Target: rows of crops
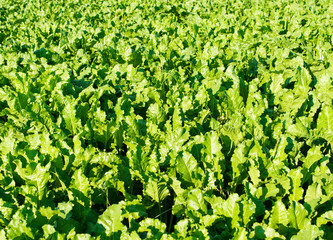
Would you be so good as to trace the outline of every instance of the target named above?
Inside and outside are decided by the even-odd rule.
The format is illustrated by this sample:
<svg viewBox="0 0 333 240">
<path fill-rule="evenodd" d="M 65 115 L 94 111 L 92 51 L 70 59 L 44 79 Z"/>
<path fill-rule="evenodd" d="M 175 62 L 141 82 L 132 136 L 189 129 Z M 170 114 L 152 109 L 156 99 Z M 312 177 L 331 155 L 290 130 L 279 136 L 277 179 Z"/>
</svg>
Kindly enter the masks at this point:
<svg viewBox="0 0 333 240">
<path fill-rule="evenodd" d="M 333 6 L 329 0 L 302 0 L 258 1 L 228 0 L 224 1 L 176 0 L 107 0 L 103 1 L 91 0 L 0 0 L 0 239 L 253 239 L 333 239 L 333 159 L 332 155 L 333 135 Z"/>
</svg>

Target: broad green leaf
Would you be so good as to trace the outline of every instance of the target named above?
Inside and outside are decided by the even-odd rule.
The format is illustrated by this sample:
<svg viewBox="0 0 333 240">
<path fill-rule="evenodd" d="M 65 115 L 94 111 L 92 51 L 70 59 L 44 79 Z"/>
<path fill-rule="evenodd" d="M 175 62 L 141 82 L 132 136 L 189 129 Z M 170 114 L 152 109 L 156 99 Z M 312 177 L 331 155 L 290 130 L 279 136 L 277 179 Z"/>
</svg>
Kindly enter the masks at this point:
<svg viewBox="0 0 333 240">
<path fill-rule="evenodd" d="M 62 115 L 64 119 L 67 130 L 68 130 L 74 135 L 78 133 L 79 129 L 81 126 L 81 120 L 76 117 L 76 113 L 75 104 L 72 102 L 67 102 L 62 112 Z"/>
<path fill-rule="evenodd" d="M 135 231 L 131 232 L 130 234 L 127 232 L 122 232 L 121 239 L 128 240 L 139 240 L 141 239 L 137 232 L 133 232 Z"/>
<path fill-rule="evenodd" d="M 292 191 L 289 197 L 290 201 L 298 201 L 302 199 L 303 197 L 303 193 L 304 191 L 302 187 L 301 187 L 303 175 L 301 171 L 301 168 L 296 168 L 298 169 L 293 169 L 288 173 L 289 177 L 291 180 L 292 187 Z"/>
<path fill-rule="evenodd" d="M 162 123 L 165 119 L 165 113 L 164 111 L 159 104 L 155 103 L 153 104 L 151 104 L 148 109 L 147 112 L 148 117 L 152 120 L 153 123 L 158 124 Z"/>
<path fill-rule="evenodd" d="M 175 131 L 180 128 L 182 128 L 183 124 L 181 114 L 180 109 L 178 105 L 178 103 L 175 107 L 172 118 L 172 127 L 174 131 Z"/>
<path fill-rule="evenodd" d="M 333 211 L 331 210 L 332 211 L 328 211 L 324 213 L 324 214 L 317 218 L 316 224 L 320 227 L 320 226 L 325 225 L 329 222 L 333 223 Z"/>
<path fill-rule="evenodd" d="M 273 228 L 265 224 L 259 223 L 254 223 L 253 227 L 254 229 L 255 230 L 251 232 L 250 235 L 251 238 L 260 239 L 268 239 L 272 240 L 277 239 L 286 239 L 286 238 Z"/>
<path fill-rule="evenodd" d="M 112 236 L 112 233 L 117 233 L 115 232 L 126 230 L 126 225 L 125 227 L 122 223 L 123 216 L 122 218 L 122 211 L 121 206 L 117 204 L 114 204 L 110 206 L 103 212 L 103 214 L 99 216 L 97 223 L 102 225 L 104 228 L 107 236 Z"/>
<path fill-rule="evenodd" d="M 218 197 L 214 195 L 208 198 L 205 199 L 210 203 L 210 204 L 213 210 L 213 213 L 216 215 L 224 215 L 224 212 L 223 207 L 222 209 L 225 200 L 220 197 Z"/>
<path fill-rule="evenodd" d="M 90 195 L 91 189 L 90 184 L 88 179 L 83 172 L 82 168 L 81 168 L 74 172 L 72 179 L 70 187 L 71 191 L 69 193 L 69 199 L 76 202 L 85 207 L 90 207 L 91 202 L 90 201 Z"/>
<path fill-rule="evenodd" d="M 280 190 L 276 184 L 274 183 L 267 183 L 265 186 L 266 190 L 267 188 L 267 193 L 265 194 L 265 198 L 275 197 L 279 194 Z"/>
<path fill-rule="evenodd" d="M 306 227 L 302 229 L 295 235 L 291 238 L 291 240 L 295 240 L 312 239 L 316 239 L 322 237 L 324 233 L 323 230 L 319 229 L 319 227 L 312 225 L 307 225 Z"/>
<path fill-rule="evenodd" d="M 310 169 L 312 165 L 320 160 L 323 156 L 323 155 L 320 150 L 320 148 L 319 146 L 315 146 L 308 150 L 307 155 L 304 161 L 304 167 Z"/>
<path fill-rule="evenodd" d="M 73 239 L 76 240 L 88 240 L 93 239 L 91 235 L 89 234 L 84 234 L 80 233 L 82 234 L 76 234 Z"/>
<path fill-rule="evenodd" d="M 189 133 L 185 128 L 179 127 L 172 131 L 172 130 L 167 133 L 166 138 L 166 146 L 168 150 L 172 150 L 171 149 L 176 152 L 176 153 L 180 151 L 183 145 L 189 138 Z M 163 148 L 163 145 L 162 146 Z"/>
<path fill-rule="evenodd" d="M 29 224 L 29 218 L 31 218 L 32 212 L 28 211 L 26 211 L 26 209 L 21 208 L 13 215 L 12 219 L 7 227 L 7 238 L 12 239 L 20 238 L 23 239 L 35 239 L 34 234 L 32 229 L 28 226 Z"/>
<path fill-rule="evenodd" d="M 244 240 L 248 239 L 247 235 L 247 231 L 246 228 L 242 227 L 241 227 L 237 228 L 237 230 L 235 236 L 232 238 L 236 240 L 236 239 L 239 240 Z"/>
<path fill-rule="evenodd" d="M 207 162 L 206 168 L 211 168 L 212 165 L 215 173 L 216 171 L 217 175 L 217 179 L 222 180 L 223 176 L 223 172 L 225 168 L 223 160 L 224 160 L 224 157 L 222 151 L 221 153 L 222 147 L 222 146 L 219 141 L 219 137 L 217 133 L 215 132 L 211 132 L 205 136 L 205 139 L 203 143 L 205 147 L 205 151 L 207 154 L 207 158 L 203 161 Z"/>
<path fill-rule="evenodd" d="M 222 147 L 219 141 L 219 137 L 217 133 L 215 132 L 211 132 L 205 136 L 204 144 L 205 148 L 206 151 L 210 160 L 212 160 L 217 157 L 222 157 L 222 153 L 221 151 Z"/>
<path fill-rule="evenodd" d="M 240 218 L 239 213 L 240 215 L 240 207 L 238 202 L 240 201 L 239 195 L 237 193 L 233 193 L 235 194 L 230 195 L 226 201 L 224 202 L 223 203 L 222 207 L 223 211 L 223 215 L 232 219 L 232 223 L 233 227 L 237 227 L 239 224 Z"/>
<path fill-rule="evenodd" d="M 138 232 L 140 233 L 145 232 L 147 233 L 147 238 L 161 238 L 161 237 L 165 232 L 166 228 L 166 224 L 157 219 L 146 218 L 140 222 L 140 226 L 137 231 Z"/>
<path fill-rule="evenodd" d="M 250 199 L 246 199 L 248 200 L 242 201 L 242 208 L 243 222 L 245 226 L 248 226 L 249 223 L 251 223 L 251 221 L 255 220 L 256 204 Z"/>
<path fill-rule="evenodd" d="M 287 132 L 294 136 L 301 137 L 309 138 L 308 137 L 310 136 L 309 132 L 309 128 L 303 123 L 298 118 L 296 121 L 296 124 L 289 125 L 288 129 L 287 127 Z"/>
<path fill-rule="evenodd" d="M 131 219 L 140 219 L 138 218 L 147 216 L 146 210 L 144 206 L 141 204 L 141 200 L 140 199 L 136 199 L 132 201 L 128 201 L 124 202 L 125 206 L 126 213 L 122 213 L 123 216 L 126 217 L 131 221 Z"/>
<path fill-rule="evenodd" d="M 311 212 L 314 212 L 316 207 L 320 204 L 321 200 L 322 193 L 322 189 L 320 184 L 316 182 L 313 182 L 308 188 L 306 192 L 306 194 L 304 200 L 307 204 L 309 204 L 311 208 Z"/>
<path fill-rule="evenodd" d="M 202 191 L 198 189 L 194 189 L 190 191 L 189 190 L 188 195 L 187 204 L 189 208 L 189 210 L 200 211 L 201 211 L 204 213 L 208 212 L 207 211 L 207 208 L 203 195 Z"/>
<path fill-rule="evenodd" d="M 259 170 L 260 168 L 258 164 L 255 164 L 257 163 L 253 160 L 251 159 L 248 161 L 252 164 L 249 167 L 249 172 L 248 172 L 252 182 L 253 182 L 254 186 L 257 186 L 259 184 L 260 180 L 260 170 Z"/>
<path fill-rule="evenodd" d="M 321 133 L 324 139 L 325 138 L 331 145 L 332 147 L 333 143 L 333 107 L 331 106 L 324 106 L 319 114 L 317 122 L 317 128 Z"/>
<path fill-rule="evenodd" d="M 150 179 L 149 179 L 146 187 L 146 191 L 147 195 L 151 197 L 152 199 L 158 203 L 159 203 L 165 199 L 166 197 L 170 195 L 170 193 L 165 182 L 158 182 L 154 180 Z"/>
<path fill-rule="evenodd" d="M 15 145 L 16 140 L 14 136 L 13 135 L 13 130 L 10 130 L 8 135 L 2 138 L 1 139 L 0 146 L 0 150 L 4 157 L 5 156 L 10 152 L 13 152 Z"/>
<path fill-rule="evenodd" d="M 186 152 L 183 152 L 177 159 L 177 171 L 182 177 L 186 182 L 190 183 L 194 183 L 195 177 L 196 168 L 198 167 L 197 162 L 194 157 L 190 153 Z"/>
<path fill-rule="evenodd" d="M 276 229 L 280 226 L 279 225 L 287 226 L 289 222 L 289 213 L 286 208 L 283 202 L 279 199 L 275 202 L 275 203 L 272 209 L 271 215 L 269 221 L 269 226 L 275 229 Z"/>
<path fill-rule="evenodd" d="M 44 198 L 47 191 L 46 186 L 47 188 L 47 184 L 51 178 L 49 171 L 51 165 L 49 162 L 46 166 L 42 166 L 40 163 L 36 164 L 35 162 L 31 162 L 26 168 L 22 168 L 22 166 L 18 166 L 17 170 L 20 174 L 21 177 L 26 181 L 28 185 L 31 185 L 36 187 L 37 192 L 35 193 L 38 200 L 39 201 L 40 201 Z M 33 191 L 32 194 L 34 194 Z"/>
<path fill-rule="evenodd" d="M 305 209 L 303 205 L 295 201 L 291 201 L 291 205 L 288 210 L 288 218 L 291 225 L 293 227 L 296 229 L 302 229 L 307 226 L 310 225 L 310 219 L 308 218 L 309 214 L 307 210 Z"/>
<path fill-rule="evenodd" d="M 178 221 L 176 225 L 175 224 L 175 229 L 178 235 L 180 234 L 180 236 L 184 238 L 188 235 L 188 231 L 189 221 L 188 219 L 184 219 L 179 221 Z"/>
<path fill-rule="evenodd" d="M 234 184 L 236 184 L 241 180 L 247 178 L 247 174 L 245 171 L 247 168 L 246 164 L 248 160 L 246 156 L 246 151 L 248 147 L 247 147 L 245 142 L 239 144 L 235 150 L 231 158 L 232 171 L 233 171 Z"/>
</svg>

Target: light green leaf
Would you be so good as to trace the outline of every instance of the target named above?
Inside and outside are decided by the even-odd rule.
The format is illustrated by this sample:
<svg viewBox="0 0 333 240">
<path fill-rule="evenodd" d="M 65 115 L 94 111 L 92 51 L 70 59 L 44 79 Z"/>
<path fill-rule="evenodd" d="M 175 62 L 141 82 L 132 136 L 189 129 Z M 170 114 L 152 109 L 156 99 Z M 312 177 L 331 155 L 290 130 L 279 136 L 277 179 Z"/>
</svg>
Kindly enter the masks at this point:
<svg viewBox="0 0 333 240">
<path fill-rule="evenodd" d="M 311 169 L 310 168 L 313 164 L 317 162 L 321 159 L 322 159 L 323 155 L 321 151 L 319 146 L 315 146 L 308 150 L 307 155 L 304 161 L 304 167 L 306 167 L 307 169 Z"/>
<path fill-rule="evenodd" d="M 311 208 L 311 212 L 314 212 L 316 207 L 320 204 L 322 193 L 321 185 L 318 183 L 317 182 L 313 182 L 308 188 L 306 192 L 305 199 L 304 199 L 306 203 L 310 205 Z"/>
<path fill-rule="evenodd" d="M 188 233 L 189 220 L 188 219 L 184 219 L 179 221 L 178 221 L 176 225 L 175 224 L 175 229 L 178 235 L 179 233 L 181 237 L 185 238 Z"/>
<path fill-rule="evenodd" d="M 307 225 L 306 227 L 302 229 L 295 235 L 290 239 L 293 240 L 297 240 L 312 239 L 316 239 L 320 237 L 323 237 L 324 233 L 324 231 L 320 229 L 316 226 L 312 225 Z"/>
<path fill-rule="evenodd" d="M 117 233 L 115 232 L 126 230 L 126 225 L 125 227 L 122 223 L 123 216 L 122 218 L 122 211 L 121 206 L 117 204 L 114 204 L 110 206 L 102 213 L 104 214 L 100 215 L 97 222 L 102 225 L 105 229 L 107 237 L 112 235 L 112 233 Z"/>
<path fill-rule="evenodd" d="M 308 212 L 304 207 L 303 205 L 295 201 L 293 201 L 292 200 L 291 205 L 288 210 L 288 218 L 291 225 L 293 227 L 296 229 L 301 229 L 308 226 L 309 225 L 311 221 L 308 217 L 309 213 Z"/>
<path fill-rule="evenodd" d="M 226 201 L 224 202 L 223 203 L 222 207 L 224 215 L 224 216 L 228 217 L 232 219 L 232 223 L 233 227 L 237 227 L 239 225 L 238 221 L 239 222 L 240 207 L 238 201 L 240 201 L 239 195 L 237 193 L 233 193 L 235 194 L 230 195 Z"/>
<path fill-rule="evenodd" d="M 321 133 L 324 139 L 325 138 L 333 147 L 333 107 L 331 106 L 324 106 L 320 113 L 319 114 L 317 122 L 317 128 Z"/>
<path fill-rule="evenodd" d="M 165 232 L 166 228 L 166 224 L 157 219 L 146 218 L 140 222 L 140 226 L 137 232 L 146 232 L 147 234 L 146 238 L 155 238 L 159 239 Z"/>
<path fill-rule="evenodd" d="M 207 211 L 207 207 L 205 201 L 203 197 L 203 194 L 201 190 L 197 189 L 192 189 L 188 194 L 187 205 L 188 203 L 189 210 L 199 211 L 200 210 L 204 212 L 202 213 L 206 213 Z"/>
<path fill-rule="evenodd" d="M 55 232 L 56 234 L 56 229 L 54 228 L 55 227 L 49 224 L 46 224 L 42 226 L 42 227 L 44 234 L 45 238 L 48 239 L 46 238 L 51 238 L 52 240 L 52 236 Z"/>
<path fill-rule="evenodd" d="M 319 226 L 324 225 L 325 225 L 329 222 L 333 223 L 333 211 L 331 210 L 332 211 L 328 211 L 324 213 L 324 214 L 317 218 L 317 222 L 316 220 L 317 226 L 321 227 Z"/>
<path fill-rule="evenodd" d="M 49 171 L 51 164 L 52 163 L 48 163 L 44 168 L 40 163 L 36 164 L 35 162 L 31 162 L 26 168 L 22 168 L 21 164 L 18 165 L 17 170 L 22 178 L 29 184 L 36 187 L 37 192 L 36 193 L 38 200 L 40 201 L 45 197 L 46 191 L 46 187 L 48 182 L 51 178 Z"/>
<path fill-rule="evenodd" d="M 10 239 L 35 239 L 33 232 L 33 230 L 28 226 L 30 221 L 26 220 L 30 217 L 28 215 L 33 213 L 31 212 L 26 212 L 24 208 L 23 210 L 22 208 L 16 212 L 13 216 L 12 219 L 7 227 L 7 238 Z"/>
<path fill-rule="evenodd" d="M 266 199 L 271 197 L 275 197 L 279 194 L 280 190 L 275 183 L 270 183 L 272 182 L 268 183 L 264 186 L 267 188 L 267 194 L 266 192 L 265 197 Z"/>
<path fill-rule="evenodd" d="M 217 157 L 222 157 L 222 151 L 221 153 L 222 146 L 219 141 L 219 137 L 217 133 L 215 132 L 211 132 L 206 135 L 205 134 L 204 144 L 207 155 L 208 153 L 209 160 L 212 160 Z"/>
<path fill-rule="evenodd" d="M 166 182 L 157 182 L 157 181 L 150 178 L 149 177 L 148 183 L 145 190 L 148 196 L 149 196 L 155 201 L 158 203 L 159 203 L 165 199 L 166 197 L 170 195 L 170 193 L 167 187 L 167 186 Z"/>
<path fill-rule="evenodd" d="M 64 119 L 67 130 L 69 130 L 72 134 L 76 135 L 78 131 L 81 126 L 81 122 L 79 118 L 76 117 L 76 110 L 75 106 L 76 104 L 72 102 L 67 102 L 62 112 L 62 115 Z"/>
<path fill-rule="evenodd" d="M 248 233 L 247 229 L 243 227 L 239 227 L 239 229 L 238 227 L 235 235 L 233 238 L 235 240 L 246 240 L 248 239 L 247 235 Z"/>
<path fill-rule="evenodd" d="M 180 110 L 178 103 L 177 105 L 176 103 L 172 118 L 172 127 L 174 131 L 177 129 L 182 128 L 183 124 Z"/>
<path fill-rule="evenodd" d="M 296 123 L 288 126 L 287 131 L 289 133 L 294 136 L 301 137 L 309 138 L 307 137 L 311 136 L 309 134 L 309 129 L 303 122 L 298 119 L 296 119 Z"/>
<path fill-rule="evenodd" d="M 252 220 L 254 220 L 254 216 L 256 211 L 256 204 L 249 198 L 244 201 L 242 201 L 243 206 L 242 210 L 243 218 L 243 222 L 245 226 L 249 226 L 248 225 Z"/>
<path fill-rule="evenodd" d="M 168 132 L 165 140 L 166 142 L 166 147 L 170 150 L 172 150 L 177 153 L 178 152 L 180 151 L 184 143 L 188 140 L 189 136 L 190 136 L 188 131 L 185 130 L 187 129 L 180 127 L 179 127 L 172 131 L 170 131 Z"/>
<path fill-rule="evenodd" d="M 260 180 L 260 173 L 258 164 L 256 164 L 254 160 L 250 159 L 250 162 L 251 164 L 249 168 L 249 172 L 248 172 L 251 179 L 255 187 L 256 186 L 259 184 Z"/>
<path fill-rule="evenodd" d="M 197 167 L 197 163 L 196 159 L 192 156 L 192 154 L 184 151 L 182 155 L 177 157 L 177 170 L 184 180 L 190 183 L 194 183 L 194 179 L 193 178 Z"/>
<path fill-rule="evenodd" d="M 282 239 L 286 239 L 285 236 L 283 236 L 273 228 L 265 224 L 259 223 L 255 223 L 253 224 L 254 232 L 253 230 L 250 234 L 251 239 L 265 239 L 269 240 Z"/>
<path fill-rule="evenodd" d="M 219 137 L 217 133 L 215 132 L 211 132 L 206 135 L 205 136 L 204 141 L 203 143 L 205 147 L 204 149 L 207 156 L 204 160 L 205 165 L 206 163 L 206 168 L 210 169 L 213 165 L 213 169 L 216 174 L 218 180 L 223 181 L 223 173 L 225 169 L 224 162 L 224 156 L 222 152 L 221 153 L 222 147 L 222 146 L 219 141 Z"/>
<path fill-rule="evenodd" d="M 289 222 L 289 218 L 288 216 L 289 214 L 283 202 L 279 199 L 275 202 L 275 203 L 272 209 L 271 215 L 269 221 L 269 226 L 275 229 L 276 229 L 280 226 L 279 225 L 287 226 Z"/>
<path fill-rule="evenodd" d="M 158 124 L 164 121 L 165 119 L 165 112 L 161 107 L 159 104 L 155 103 L 150 105 L 147 111 L 147 116 L 151 119 L 153 123 Z"/>
<path fill-rule="evenodd" d="M 88 179 L 84 174 L 82 168 L 80 168 L 73 174 L 71 184 L 70 186 L 71 190 L 69 193 L 69 199 L 73 201 L 74 200 L 86 207 L 90 207 L 90 195 L 91 189 L 90 184 Z"/>
<path fill-rule="evenodd" d="M 289 197 L 290 201 L 298 201 L 302 199 L 304 190 L 303 189 L 301 186 L 303 175 L 301 171 L 301 168 L 296 168 L 298 169 L 292 169 L 288 174 L 289 178 L 291 179 L 292 187 L 292 191 Z"/>
</svg>

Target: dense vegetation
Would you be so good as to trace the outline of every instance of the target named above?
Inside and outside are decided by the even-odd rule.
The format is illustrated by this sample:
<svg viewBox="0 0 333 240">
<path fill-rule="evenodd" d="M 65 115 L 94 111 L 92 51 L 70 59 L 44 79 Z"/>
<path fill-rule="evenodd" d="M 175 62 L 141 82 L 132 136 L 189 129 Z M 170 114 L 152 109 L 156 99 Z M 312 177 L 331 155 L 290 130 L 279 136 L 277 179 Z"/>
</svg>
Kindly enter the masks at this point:
<svg viewBox="0 0 333 240">
<path fill-rule="evenodd" d="M 0 239 L 294 239 L 333 239 L 333 159 L 332 155 L 333 133 L 333 6 L 329 0 L 261 1 L 228 0 L 224 1 L 131 0 L 57 0 L 11 1 L 1 0 L 0 8 Z"/>
</svg>

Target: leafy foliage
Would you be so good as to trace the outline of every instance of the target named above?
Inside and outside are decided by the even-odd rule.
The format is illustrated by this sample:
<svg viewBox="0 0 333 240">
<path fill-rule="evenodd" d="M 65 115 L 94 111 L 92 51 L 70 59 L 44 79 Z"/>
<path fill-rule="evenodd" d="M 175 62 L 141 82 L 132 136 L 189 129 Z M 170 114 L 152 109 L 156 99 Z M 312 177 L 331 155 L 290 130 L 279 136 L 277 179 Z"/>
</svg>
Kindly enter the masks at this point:
<svg viewBox="0 0 333 240">
<path fill-rule="evenodd" d="M 173 0 L 139 1 L 108 0 L 104 1 L 71 0 L 65 1 L 20 1 L 14 0 L 0 3 L 0 239 L 333 239 L 333 204 L 333 160 L 332 156 L 333 134 L 333 26 L 331 18 L 333 11 L 329 0 L 269 1 L 177 1 Z"/>
</svg>

